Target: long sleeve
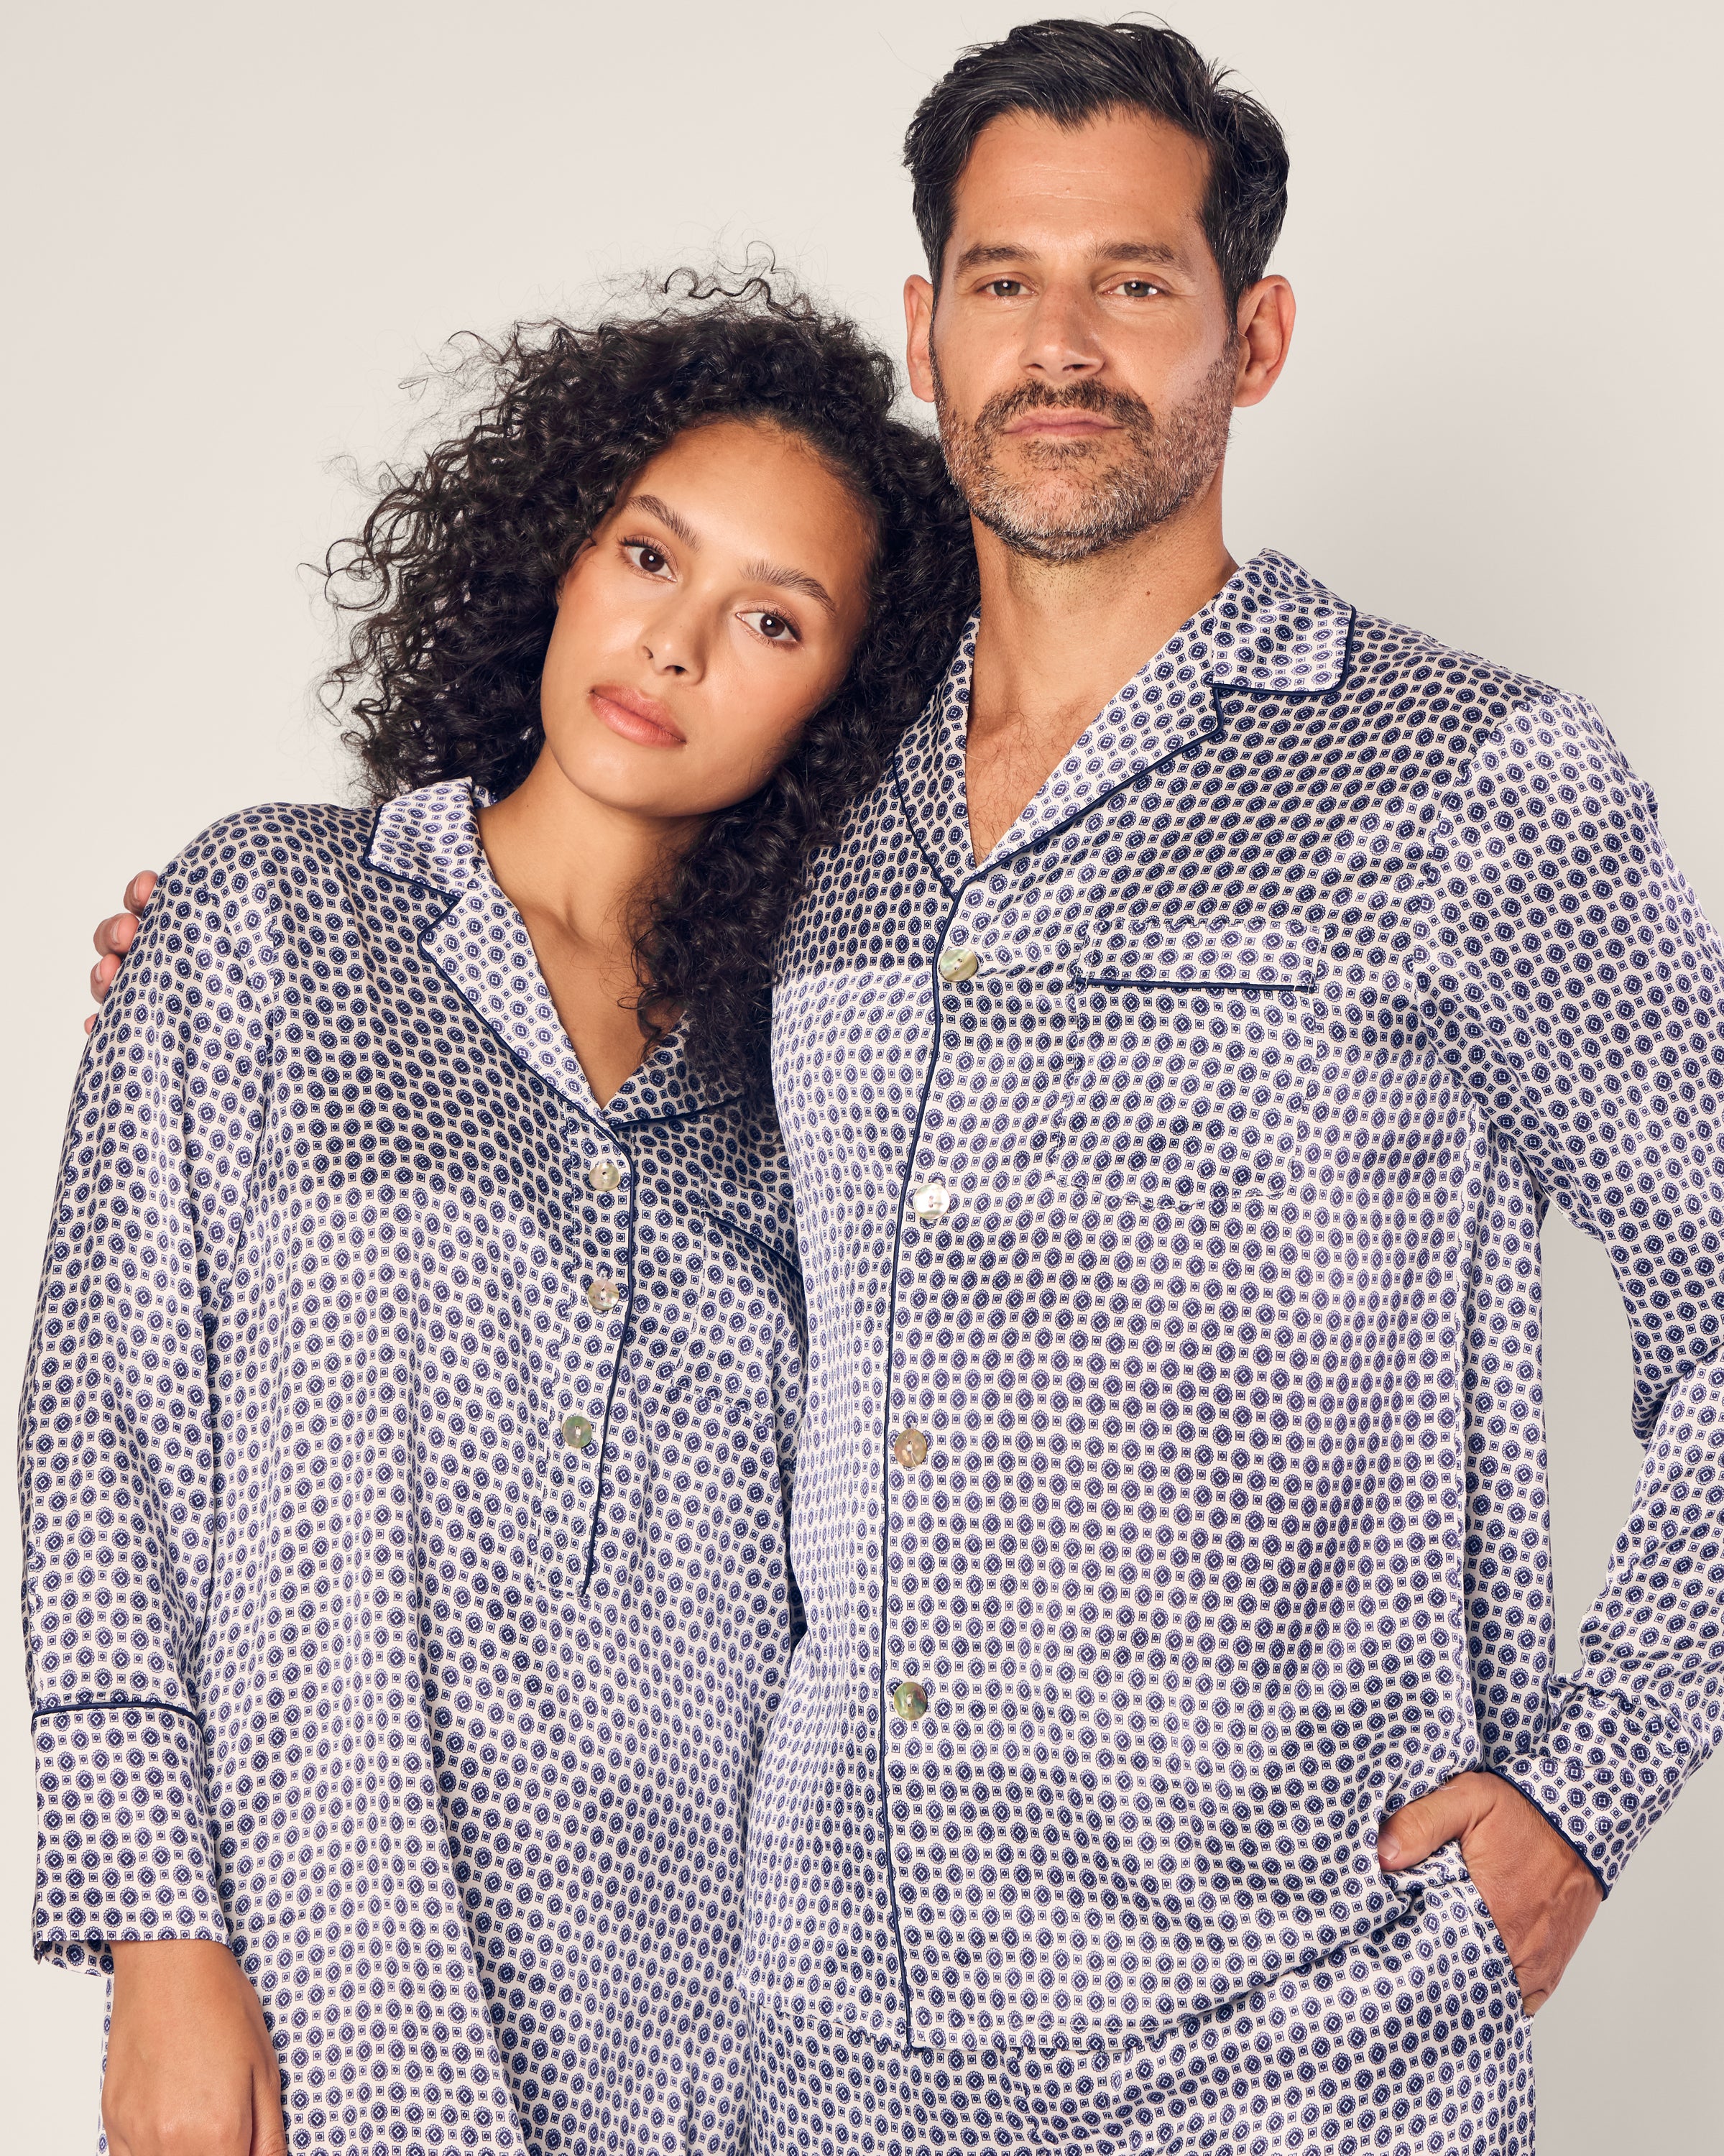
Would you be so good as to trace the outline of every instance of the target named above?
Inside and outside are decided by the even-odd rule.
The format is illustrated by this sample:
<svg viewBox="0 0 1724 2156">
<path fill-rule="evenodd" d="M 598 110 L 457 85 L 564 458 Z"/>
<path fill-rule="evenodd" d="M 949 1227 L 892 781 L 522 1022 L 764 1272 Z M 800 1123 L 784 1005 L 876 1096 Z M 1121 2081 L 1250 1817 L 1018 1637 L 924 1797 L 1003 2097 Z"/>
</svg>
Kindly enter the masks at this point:
<svg viewBox="0 0 1724 2156">
<path fill-rule="evenodd" d="M 1716 1359 L 1724 1335 L 1724 948 L 1662 843 L 1653 801 L 1588 706 L 1554 701 L 1516 714 L 1482 745 L 1462 787 L 1441 803 L 1414 975 L 1430 1033 L 1547 1198 L 1608 1247 L 1629 1320 L 1635 1365 L 1634 1421 L 1647 1450 L 1631 1516 L 1614 1548 L 1604 1589 L 1582 1626 L 1580 1666 L 1552 1686 L 1542 1742 L 1486 1763 L 1532 1798 L 1586 1859 L 1608 1892 L 1634 1849 L 1716 1742 L 1724 1702 L 1724 1373 Z"/>
<path fill-rule="evenodd" d="M 85 1055 L 70 1111 L 20 1414 L 20 1489 L 26 1547 L 24 1612 L 38 1798 L 38 1871 L 33 1926 L 38 1957 L 100 1966 L 108 1938 L 228 1938 L 218 1886 L 197 1676 L 201 1635 L 212 1584 L 222 1437 L 211 1384 L 227 1279 L 239 1245 L 264 1101 L 258 1073 L 265 1023 L 222 934 L 223 887 L 233 888 L 218 846 L 202 841 L 168 872 Z"/>
</svg>

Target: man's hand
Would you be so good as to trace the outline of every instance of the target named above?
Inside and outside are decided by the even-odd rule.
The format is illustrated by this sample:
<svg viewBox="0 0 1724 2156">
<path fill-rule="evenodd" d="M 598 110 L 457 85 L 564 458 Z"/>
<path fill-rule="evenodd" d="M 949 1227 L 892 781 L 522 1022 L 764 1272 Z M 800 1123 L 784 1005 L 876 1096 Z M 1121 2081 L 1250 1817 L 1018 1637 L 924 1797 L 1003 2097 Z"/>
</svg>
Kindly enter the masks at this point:
<svg viewBox="0 0 1724 2156">
<path fill-rule="evenodd" d="M 100 922 L 92 941 L 99 956 L 90 976 L 90 993 L 98 1004 L 104 1001 L 133 942 L 142 916 L 158 880 L 155 871 L 140 871 L 127 886 L 122 901 L 126 911 Z M 96 1019 L 93 1014 L 84 1024 L 86 1034 L 93 1029 Z"/>
<path fill-rule="evenodd" d="M 1449 1840 L 1459 1840 L 1462 1859 L 1507 1948 L 1527 2015 L 1534 2015 L 1552 1994 L 1603 1901 L 1591 1869 L 1520 1792 L 1492 1774 L 1470 1771 L 1388 1816 L 1378 1830 L 1378 1860 L 1384 1871 L 1398 1871 L 1420 1862 Z"/>
<path fill-rule="evenodd" d="M 202 1939 L 112 1943 L 115 1981 L 101 2109 L 111 2156 L 287 2156 L 278 2065 L 258 1998 L 227 1945 Z"/>
</svg>

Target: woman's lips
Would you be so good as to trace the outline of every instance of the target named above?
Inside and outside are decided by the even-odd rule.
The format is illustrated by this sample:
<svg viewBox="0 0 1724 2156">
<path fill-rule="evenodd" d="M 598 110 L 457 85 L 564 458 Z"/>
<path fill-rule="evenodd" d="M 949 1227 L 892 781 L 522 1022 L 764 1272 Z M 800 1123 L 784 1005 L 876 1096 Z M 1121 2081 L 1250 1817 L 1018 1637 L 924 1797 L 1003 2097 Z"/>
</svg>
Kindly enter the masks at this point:
<svg viewBox="0 0 1724 2156">
<path fill-rule="evenodd" d="M 676 727 L 667 709 L 655 701 L 619 685 L 601 685 L 590 689 L 587 700 L 596 716 L 618 735 L 638 744 L 650 747 L 675 747 L 685 745 L 685 738 Z"/>
</svg>

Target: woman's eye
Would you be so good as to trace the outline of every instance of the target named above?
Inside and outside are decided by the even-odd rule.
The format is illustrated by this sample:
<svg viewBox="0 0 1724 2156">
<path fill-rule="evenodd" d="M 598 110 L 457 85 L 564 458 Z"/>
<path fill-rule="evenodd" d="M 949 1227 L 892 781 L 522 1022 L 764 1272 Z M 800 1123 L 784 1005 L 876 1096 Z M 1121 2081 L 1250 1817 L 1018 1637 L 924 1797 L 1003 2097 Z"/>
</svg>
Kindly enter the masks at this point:
<svg viewBox="0 0 1724 2156">
<path fill-rule="evenodd" d="M 650 575 L 658 576 L 670 567 L 668 558 L 649 542 L 623 542 L 621 549 L 635 566 Z"/>
<path fill-rule="evenodd" d="M 777 643 L 793 643 L 800 639 L 794 624 L 784 617 L 766 610 L 747 611 L 739 617 L 766 640 Z"/>
</svg>

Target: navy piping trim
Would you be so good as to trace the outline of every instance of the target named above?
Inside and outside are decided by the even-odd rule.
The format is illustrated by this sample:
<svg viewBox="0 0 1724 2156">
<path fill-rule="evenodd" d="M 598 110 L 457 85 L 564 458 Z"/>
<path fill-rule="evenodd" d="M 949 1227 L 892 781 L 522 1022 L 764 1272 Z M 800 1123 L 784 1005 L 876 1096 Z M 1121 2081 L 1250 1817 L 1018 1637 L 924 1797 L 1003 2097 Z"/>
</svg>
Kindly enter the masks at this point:
<svg viewBox="0 0 1724 2156">
<path fill-rule="evenodd" d="M 900 749 L 895 755 L 892 768 L 894 789 L 898 799 L 900 814 L 911 830 L 913 840 L 938 882 L 949 896 L 955 898 L 963 886 L 954 886 L 924 839 L 917 817 L 911 811 L 901 769 L 904 745 L 900 743 Z"/>
<path fill-rule="evenodd" d="M 610 1382 L 606 1392 L 600 1456 L 594 1463 L 595 1486 L 586 1564 L 579 1592 L 584 1599 L 590 1583 L 603 1494 L 603 1468 L 609 1440 L 611 1413 L 621 1363 L 629 1340 L 634 1322 L 634 1222 L 635 1206 L 633 1193 L 639 1178 L 635 1160 L 624 1146 L 631 1176 L 626 1273 L 629 1311 L 613 1361 Z M 419 927 L 415 939 L 423 960 L 506 1054 L 541 1084 L 546 1081 L 521 1058 L 456 981 L 452 979 L 426 948 L 428 937 L 445 921 L 464 893 L 446 893 L 419 879 L 403 876 L 397 871 L 379 868 L 376 872 L 429 891 L 434 888 L 445 901 L 442 910 Z M 596 1122 L 608 1138 L 619 1142 L 614 1128 L 553 1087 L 548 1088 L 589 1127 Z"/>
<path fill-rule="evenodd" d="M 935 1018 L 930 1053 L 921 1091 L 895 1221 L 891 1313 L 885 1343 L 885 1412 L 880 1430 L 882 1513 L 880 1546 L 880 1782 L 882 1819 L 885 1825 L 883 1847 L 894 1934 L 903 1995 L 906 2048 L 912 2047 L 911 2002 L 907 1961 L 903 1947 L 892 1840 L 890 1800 L 886 1771 L 888 1705 L 887 1635 L 891 1572 L 886 1560 L 890 1534 L 890 1481 L 892 1456 L 888 1439 L 892 1419 L 893 1361 L 898 1309 L 897 1273 L 906 1207 L 915 1171 L 915 1161 L 943 1040 L 944 1009 L 935 959 L 927 962 L 933 974 Z M 942 948 L 958 908 L 959 895 L 956 893 L 935 945 L 936 952 Z"/>
<path fill-rule="evenodd" d="M 32 1722 L 61 1715 L 110 1712 L 152 1711 L 174 1715 L 189 1721 L 202 1732 L 202 1718 L 197 1712 L 182 1706 L 153 1699 L 125 1698 L 69 1703 L 38 1708 L 32 1712 Z"/>
<path fill-rule="evenodd" d="M 1219 981 L 1207 979 L 1174 979 L 1147 975 L 1090 974 L 1074 972 L 1072 978 L 1076 986 L 1156 990 L 1187 990 L 1229 994 L 1237 993 L 1292 995 L 1311 993 L 1316 988 L 1316 978 L 1306 974 L 1296 979 L 1272 982 Z"/>
<path fill-rule="evenodd" d="M 606 1464 L 608 1458 L 613 1410 L 623 1362 L 627 1356 L 636 1327 L 635 1291 L 637 1198 L 639 1178 L 639 1165 L 625 1147 L 630 1176 L 625 1273 L 628 1300 L 627 1312 L 618 1338 L 605 1399 L 603 1431 L 598 1460 L 595 1463 L 595 1491 L 587 1557 L 579 1593 L 583 1601 L 587 1594 L 596 1559 L 597 1537 L 604 1502 Z"/>
<path fill-rule="evenodd" d="M 443 896 L 451 906 L 460 893 L 450 891 L 441 882 L 387 866 L 375 860 L 374 849 L 382 813 L 391 803 L 387 802 L 379 804 L 373 813 L 362 858 L 362 865 L 374 873 L 425 893 Z"/>
<path fill-rule="evenodd" d="M 891 764 L 894 788 L 916 844 L 942 886 L 956 898 L 983 868 L 1001 867 L 1048 842 L 1129 786 L 1142 779 L 1201 741 L 1213 740 L 1224 724 L 1221 701 L 1224 692 L 1262 698 L 1311 700 L 1335 694 L 1345 685 L 1353 668 L 1358 610 L 1348 605 L 1347 632 L 1340 668 L 1333 681 L 1306 689 L 1263 688 L 1249 683 L 1224 680 L 1211 674 L 1208 681 L 1214 711 L 1213 722 L 1202 732 L 1101 794 L 1051 829 L 1010 854 L 990 860 L 953 886 L 924 840 L 917 819 L 910 811 L 901 765 L 908 739 L 901 739 Z"/>
<path fill-rule="evenodd" d="M 1580 1847 L 1537 1799 L 1533 1796 L 1511 1774 L 1496 1766 L 1483 1765 L 1479 1770 L 1502 1780 L 1532 1806 L 1585 1866 L 1598 1887 L 1603 1899 L 1609 1899 L 1611 1889 L 1585 1850 Z"/>
<path fill-rule="evenodd" d="M 1347 608 L 1348 622 L 1341 666 L 1333 681 L 1324 685 L 1302 689 L 1262 687 L 1246 681 L 1225 680 L 1212 675 L 1211 685 L 1218 692 L 1224 687 L 1229 692 L 1276 699 L 1292 697 L 1310 699 L 1333 694 L 1344 685 L 1352 669 L 1358 610 L 1349 604 Z"/>
<path fill-rule="evenodd" d="M 385 803 L 374 811 L 362 864 L 375 874 L 406 886 L 410 891 L 422 892 L 428 898 L 439 897 L 444 901 L 443 910 L 418 930 L 418 940 L 423 955 L 424 939 L 445 919 L 464 894 L 464 889 L 451 891 L 442 884 L 379 864 L 373 857 L 376 834 Z M 620 1130 L 696 1117 L 734 1104 L 743 1097 L 739 1091 L 690 1107 L 669 1108 L 660 1113 L 611 1119 L 601 1113 L 598 1126 L 608 1135 Z M 436 967 L 437 973 L 463 999 L 511 1060 L 566 1101 L 590 1124 L 595 1120 L 584 1106 L 544 1079 L 525 1056 L 503 1037 L 440 966 Z"/>
<path fill-rule="evenodd" d="M 984 874 L 989 874 L 1041 849 L 1130 788 L 1141 784 L 1152 774 L 1195 748 L 1217 742 L 1224 730 L 1224 723 L 1218 707 L 1214 718 L 1199 732 L 1153 762 L 1132 773 L 1073 812 L 1061 822 L 1005 855 L 992 855 L 967 876 L 952 896 L 958 897 Z"/>
</svg>

